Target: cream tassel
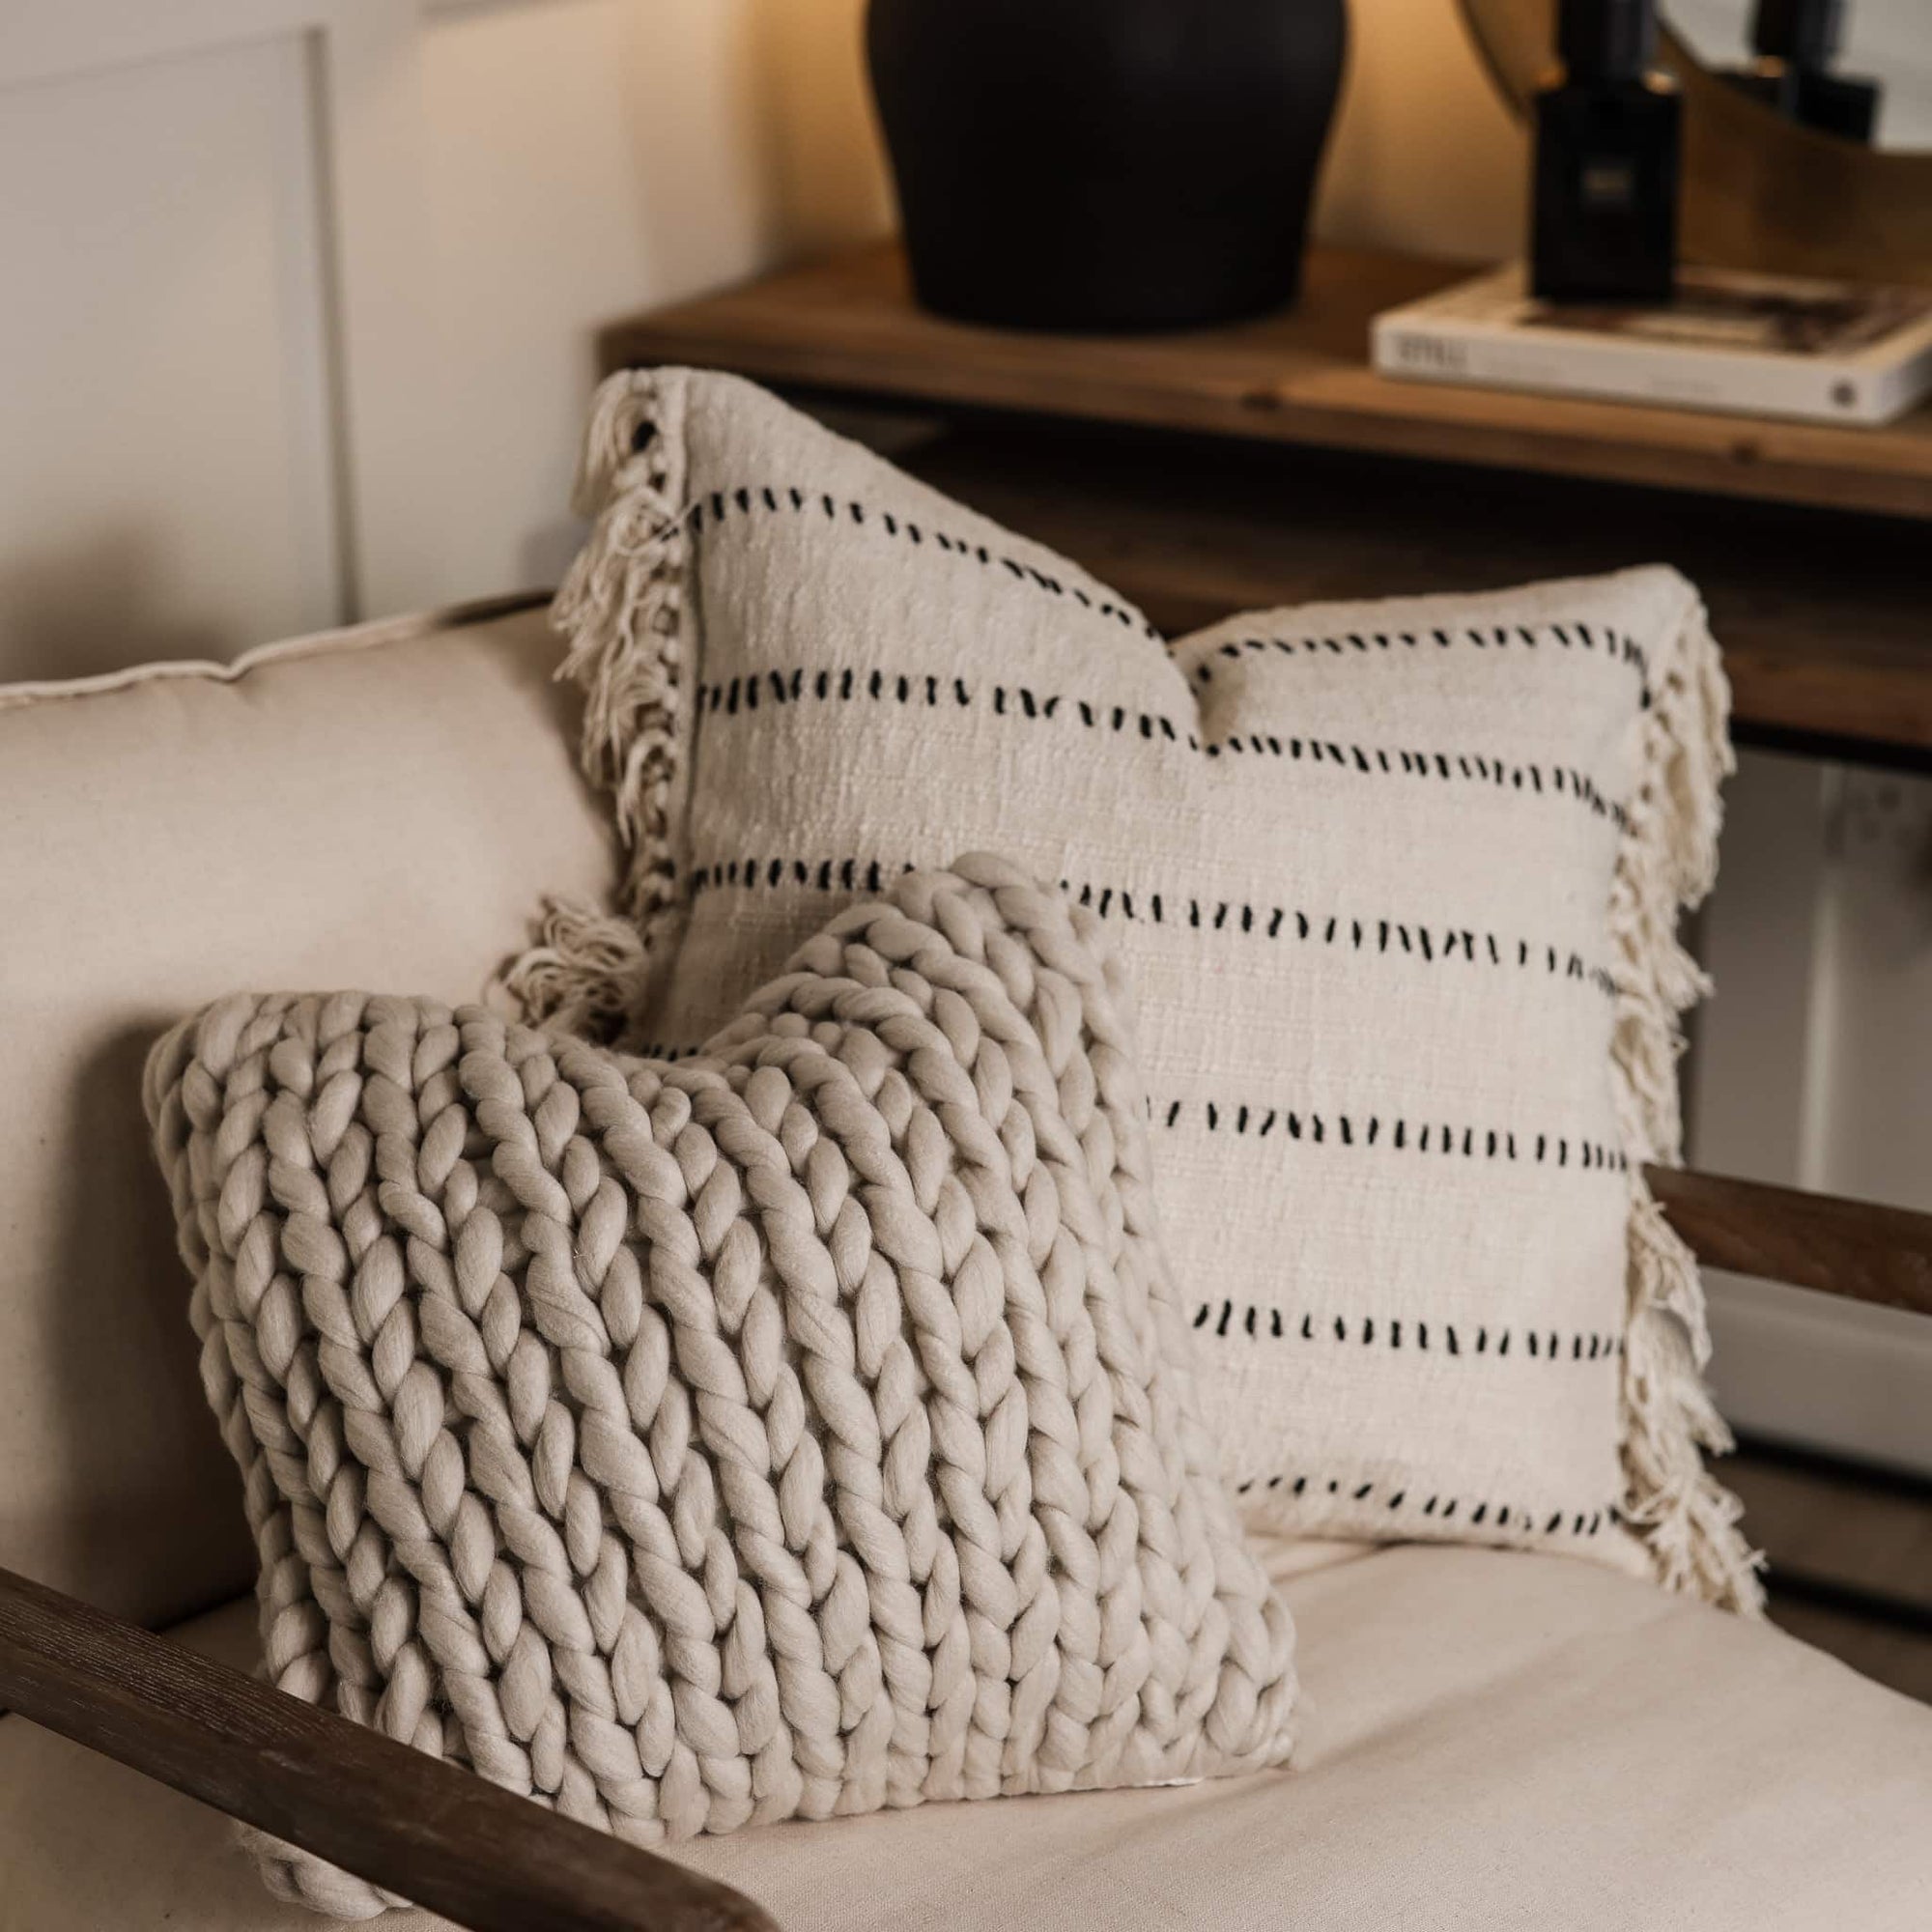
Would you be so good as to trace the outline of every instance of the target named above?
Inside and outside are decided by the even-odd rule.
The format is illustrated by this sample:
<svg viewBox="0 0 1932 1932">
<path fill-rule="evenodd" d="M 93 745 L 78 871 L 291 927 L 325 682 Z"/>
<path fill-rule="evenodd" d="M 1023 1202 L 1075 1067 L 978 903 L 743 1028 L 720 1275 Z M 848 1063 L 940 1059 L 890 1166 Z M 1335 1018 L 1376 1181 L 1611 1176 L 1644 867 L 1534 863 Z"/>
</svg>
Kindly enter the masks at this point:
<svg viewBox="0 0 1932 1932">
<path fill-rule="evenodd" d="M 1737 1529 L 1741 1508 L 1706 1468 L 1703 1452 L 1722 1453 L 1733 1445 L 1702 1380 L 1710 1348 L 1701 1282 L 1694 1258 L 1656 1206 L 1642 1176 L 1642 1162 L 1681 1160 L 1682 1125 L 1675 1065 L 1684 1045 L 1678 1018 L 1709 984 L 1676 938 L 1679 913 L 1703 899 L 1716 878 L 1721 779 L 1735 767 L 1726 731 L 1730 695 L 1702 606 L 1686 584 L 1684 618 L 1653 666 L 1652 701 L 1641 722 L 1640 767 L 1655 776 L 1632 808 L 1612 893 L 1611 921 L 1618 986 L 1613 1042 L 1616 1098 L 1623 1142 L 1633 1160 L 1630 1234 L 1630 1317 L 1622 1388 L 1626 1489 L 1622 1513 L 1646 1547 L 1661 1583 L 1752 1615 L 1762 1612 L 1759 1562 Z"/>
<path fill-rule="evenodd" d="M 513 1011 L 529 1021 L 601 1042 L 618 1041 L 630 1032 L 644 1001 L 648 978 L 645 951 L 636 925 L 629 919 L 571 901 L 549 899 L 539 920 L 536 941 L 505 969 L 499 981 Z"/>
<path fill-rule="evenodd" d="M 572 502 L 595 526 L 552 606 L 552 622 L 569 642 L 557 675 L 574 679 L 586 695 L 580 757 L 588 778 L 612 795 L 614 821 L 630 854 L 615 915 L 570 902 L 546 902 L 537 943 L 506 967 L 497 983 L 530 1019 L 620 1039 L 636 1020 L 676 905 L 675 811 L 682 772 L 681 678 L 690 545 L 684 502 L 683 384 L 675 372 L 626 372 L 608 379 L 597 391 L 582 447 Z"/>
</svg>

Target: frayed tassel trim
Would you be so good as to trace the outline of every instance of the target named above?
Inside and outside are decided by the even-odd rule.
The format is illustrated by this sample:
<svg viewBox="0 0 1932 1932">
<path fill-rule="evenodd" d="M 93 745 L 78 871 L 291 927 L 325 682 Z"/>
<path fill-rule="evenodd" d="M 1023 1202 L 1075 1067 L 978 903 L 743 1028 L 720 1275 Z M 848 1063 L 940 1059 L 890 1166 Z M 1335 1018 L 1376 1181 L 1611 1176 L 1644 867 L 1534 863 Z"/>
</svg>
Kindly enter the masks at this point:
<svg viewBox="0 0 1932 1932">
<path fill-rule="evenodd" d="M 690 542 L 684 495 L 683 384 L 676 375 L 630 371 L 609 379 L 596 392 L 572 500 L 595 525 L 553 605 L 552 620 L 569 646 L 556 675 L 578 682 L 585 696 L 581 762 L 590 781 L 611 793 L 617 831 L 630 850 L 617 906 L 629 923 L 578 909 L 550 907 L 537 944 L 508 967 L 499 981 L 534 1020 L 572 1028 L 587 1021 L 599 1037 L 619 1037 L 637 1011 L 678 895 L 673 828 L 683 766 L 683 681 Z"/>
<path fill-rule="evenodd" d="M 1742 1507 L 1707 1469 L 1704 1454 L 1722 1455 L 1733 1446 L 1730 1434 L 1712 1403 L 1702 1376 L 1711 1350 L 1701 1283 L 1694 1257 L 1665 1220 L 1638 1174 L 1632 1193 L 1632 1317 L 1626 1342 L 1622 1398 L 1625 1477 L 1624 1520 L 1648 1549 L 1656 1577 L 1664 1586 L 1752 1616 L 1763 1613 L 1762 1558 L 1750 1549 L 1738 1527 Z"/>
<path fill-rule="evenodd" d="M 1642 720 L 1639 767 L 1654 776 L 1634 805 L 1618 862 L 1610 913 L 1619 991 L 1613 1029 L 1614 1088 L 1621 1134 L 1633 1165 L 1628 1330 L 1622 1392 L 1626 1523 L 1645 1546 L 1661 1584 L 1754 1616 L 1762 1611 L 1761 1563 L 1737 1529 L 1741 1507 L 1711 1476 L 1703 1459 L 1732 1446 L 1702 1379 L 1710 1346 L 1701 1281 L 1694 1258 L 1662 1216 L 1642 1178 L 1642 1164 L 1681 1159 L 1681 1118 L 1676 1067 L 1683 1045 L 1679 1017 L 1709 986 L 1676 937 L 1679 916 L 1707 894 L 1716 877 L 1722 778 L 1735 766 L 1726 733 L 1730 696 L 1701 605 L 1686 585 L 1686 609 L 1672 646 L 1659 655 L 1660 681 Z"/>
<path fill-rule="evenodd" d="M 575 499 L 596 518 L 591 537 L 568 572 L 551 617 L 569 646 L 557 675 L 575 680 L 586 695 L 581 753 L 586 774 L 612 793 L 618 830 L 633 850 L 625 900 L 634 917 L 645 918 L 669 896 L 673 870 L 669 849 L 669 810 L 680 774 L 680 667 L 689 540 L 683 513 L 683 456 L 680 415 L 681 395 L 648 372 L 633 372 L 610 379 L 598 393 L 581 465 Z M 640 451 L 634 446 L 646 428 L 653 432 Z"/>
<path fill-rule="evenodd" d="M 607 1044 L 620 1041 L 643 1003 L 648 978 L 647 953 L 636 926 L 629 919 L 574 902 L 548 900 L 533 944 L 505 968 L 498 982 L 512 1009 L 530 1024 L 546 1026 Z"/>
</svg>

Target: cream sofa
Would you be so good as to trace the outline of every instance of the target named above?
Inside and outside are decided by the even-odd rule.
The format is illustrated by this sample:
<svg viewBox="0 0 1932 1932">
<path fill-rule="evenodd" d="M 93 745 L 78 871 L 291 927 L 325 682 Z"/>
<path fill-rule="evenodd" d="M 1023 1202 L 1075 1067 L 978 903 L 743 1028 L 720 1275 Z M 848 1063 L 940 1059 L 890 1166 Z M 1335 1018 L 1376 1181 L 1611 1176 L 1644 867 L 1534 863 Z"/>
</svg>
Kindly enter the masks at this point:
<svg viewBox="0 0 1932 1932">
<path fill-rule="evenodd" d="M 252 1565 L 236 1477 L 200 1397 L 167 1204 L 145 1144 L 138 1078 L 147 1044 L 172 1017 L 228 988 L 353 984 L 473 998 L 547 892 L 606 895 L 617 865 L 605 816 L 575 773 L 575 723 L 541 611 L 525 603 L 366 627 L 272 648 L 231 668 L 163 667 L 80 684 L 0 689 L 0 1563 L 243 1665 L 252 1660 Z M 1180 1789 L 955 1806 L 758 1832 L 676 1848 L 679 1860 L 753 1896 L 786 1928 L 1247 1927 L 1913 1928 L 1932 1928 L 1932 1715 L 1775 1632 L 1679 1601 L 1578 1559 L 1422 1547 L 1354 1549 L 1302 1546 L 1267 1551 L 1299 1626 L 1303 1741 L 1290 1772 Z M 0 1718 L 0 1932 L 261 1932 L 320 1922 L 262 1892 L 224 1818 L 15 1716 Z M 445 1921 L 409 1912 L 397 1931 Z"/>
</svg>

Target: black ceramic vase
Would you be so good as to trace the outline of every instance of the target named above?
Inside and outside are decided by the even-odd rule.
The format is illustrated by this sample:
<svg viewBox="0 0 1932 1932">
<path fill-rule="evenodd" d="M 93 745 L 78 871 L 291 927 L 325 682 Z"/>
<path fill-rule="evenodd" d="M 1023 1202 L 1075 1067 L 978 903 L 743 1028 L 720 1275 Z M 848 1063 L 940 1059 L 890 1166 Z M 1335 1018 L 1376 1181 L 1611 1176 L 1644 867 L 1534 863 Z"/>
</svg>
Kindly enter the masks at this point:
<svg viewBox="0 0 1932 1932">
<path fill-rule="evenodd" d="M 867 36 L 874 89 L 895 177 L 917 294 L 928 308 L 962 319 L 1025 327 L 1122 331 L 1196 326 L 1263 312 L 1290 301 L 1297 292 L 1308 208 L 1343 70 L 1347 0 L 870 0 Z"/>
</svg>

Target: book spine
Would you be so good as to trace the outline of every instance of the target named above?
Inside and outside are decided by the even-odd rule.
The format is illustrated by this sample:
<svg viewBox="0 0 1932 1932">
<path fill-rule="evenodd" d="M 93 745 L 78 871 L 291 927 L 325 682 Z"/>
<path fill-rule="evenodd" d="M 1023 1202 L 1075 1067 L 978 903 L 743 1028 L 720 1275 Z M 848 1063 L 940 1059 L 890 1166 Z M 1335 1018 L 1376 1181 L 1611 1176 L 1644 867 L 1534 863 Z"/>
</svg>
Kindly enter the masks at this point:
<svg viewBox="0 0 1932 1932">
<path fill-rule="evenodd" d="M 1398 379 L 1502 388 L 1727 412 L 1776 415 L 1805 420 L 1857 424 L 1884 421 L 1902 405 L 1904 385 L 1869 369 L 1829 360 L 1696 351 L 1600 338 L 1556 339 L 1553 331 L 1523 333 L 1424 323 L 1395 315 L 1377 320 L 1372 339 L 1377 372 Z"/>
</svg>

